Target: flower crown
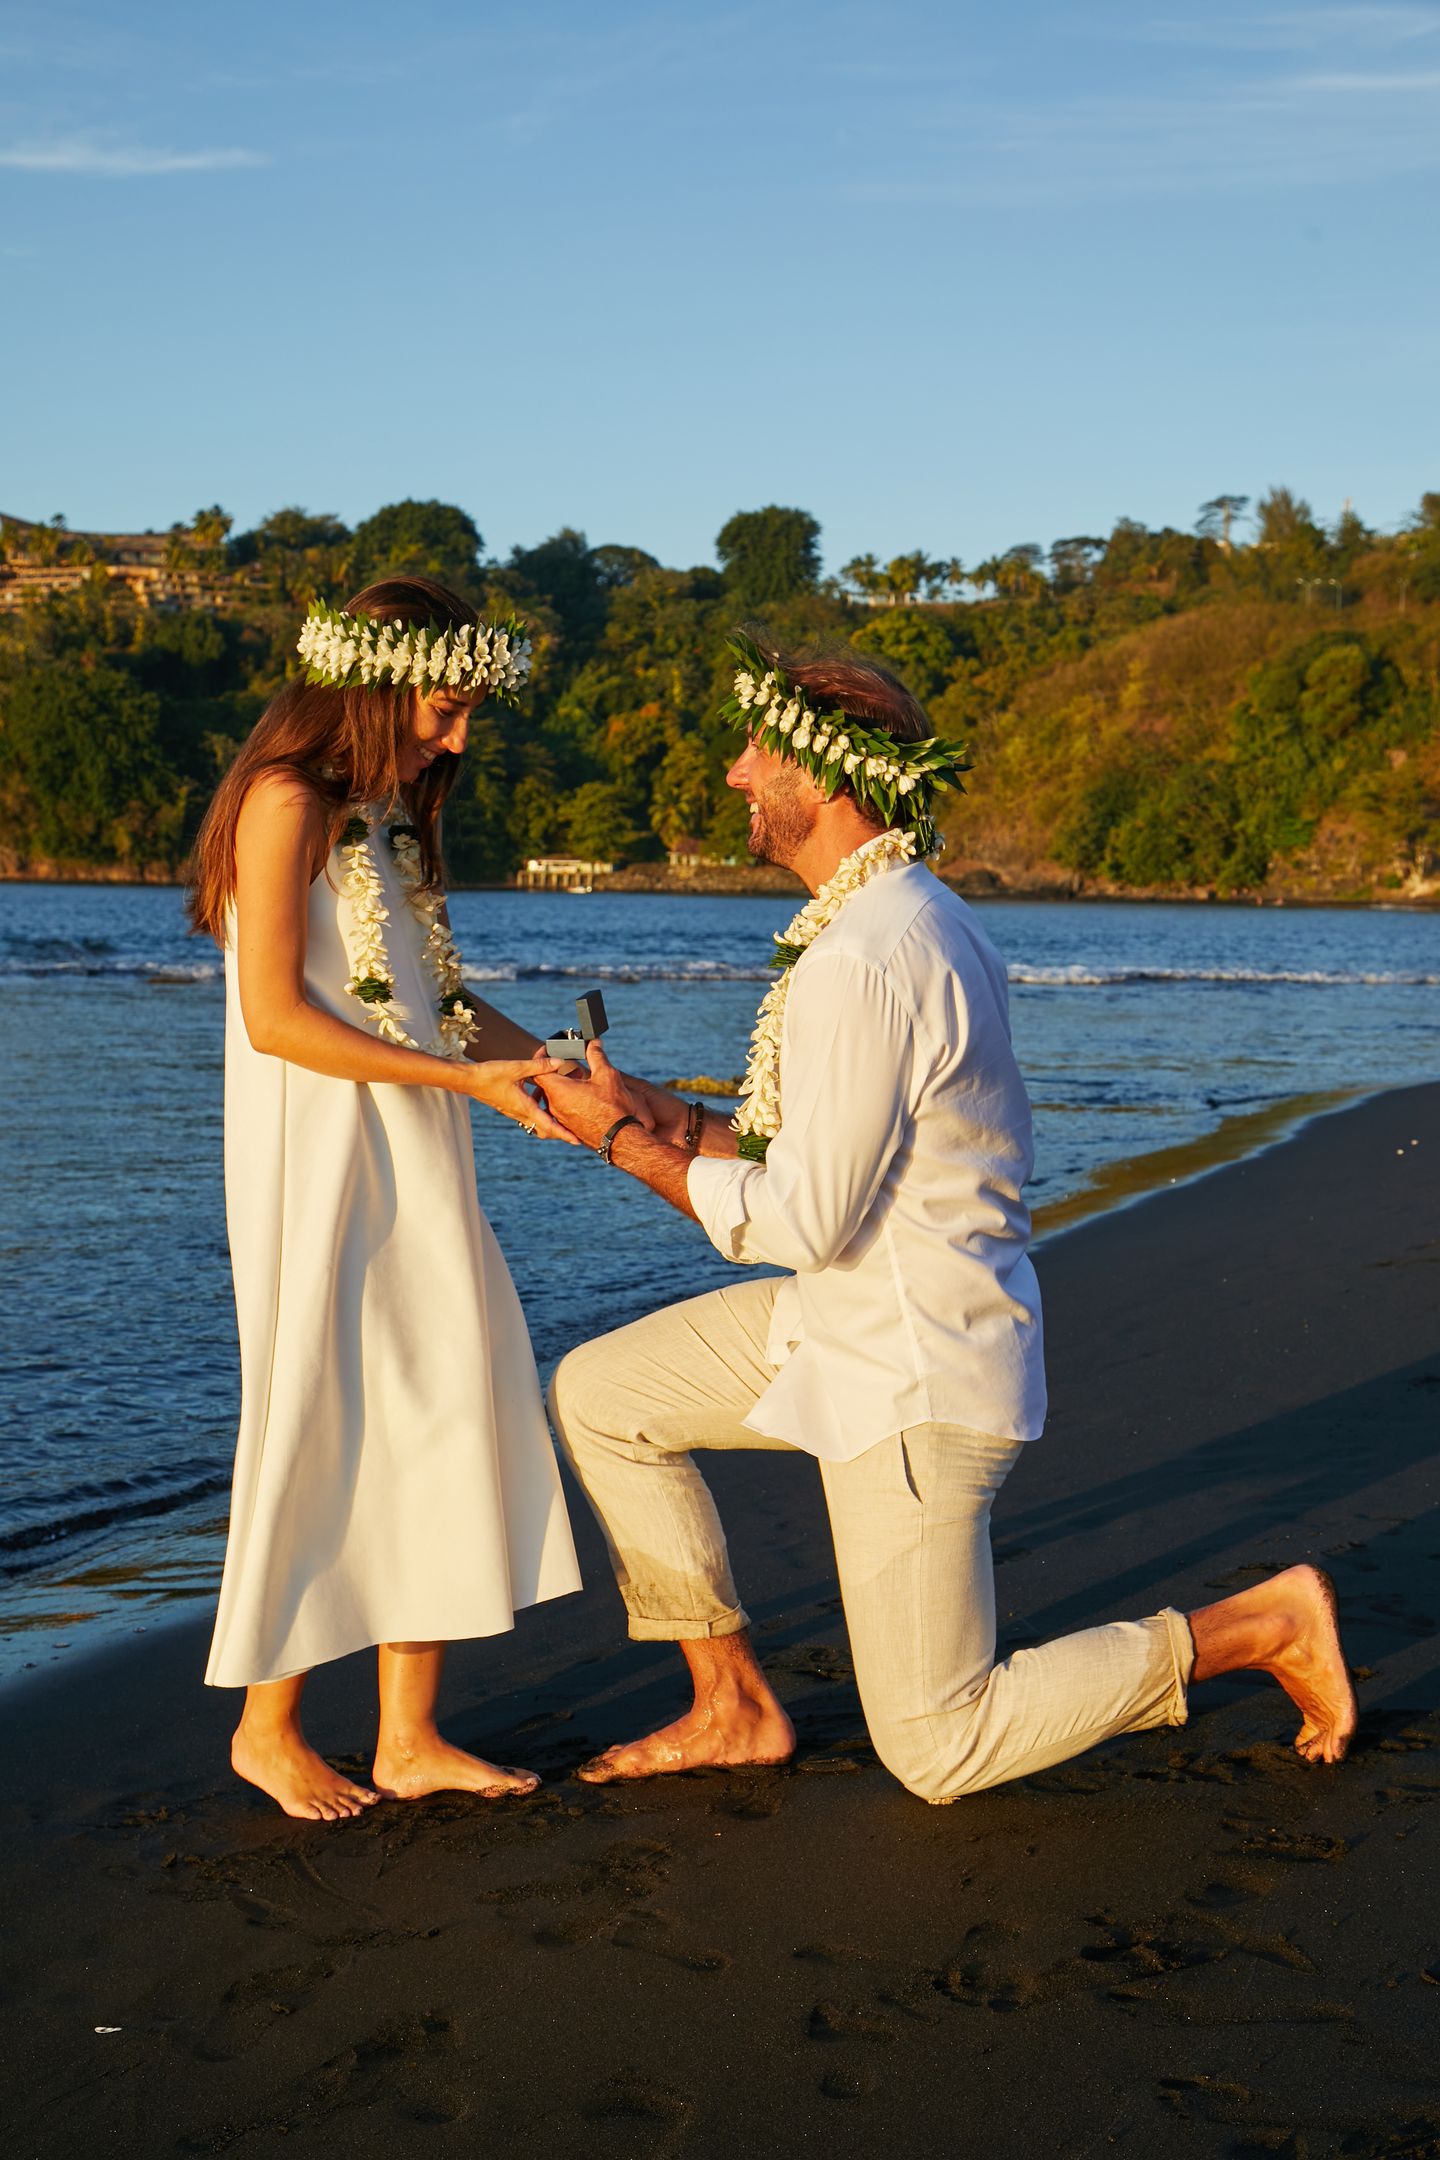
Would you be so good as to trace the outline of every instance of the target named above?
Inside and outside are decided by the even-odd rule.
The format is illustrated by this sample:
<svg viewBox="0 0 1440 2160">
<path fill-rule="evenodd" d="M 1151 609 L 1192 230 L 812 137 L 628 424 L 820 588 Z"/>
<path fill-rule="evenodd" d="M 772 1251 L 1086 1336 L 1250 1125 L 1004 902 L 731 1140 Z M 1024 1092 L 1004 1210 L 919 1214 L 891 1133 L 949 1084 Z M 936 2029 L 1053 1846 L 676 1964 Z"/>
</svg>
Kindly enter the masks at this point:
<svg viewBox="0 0 1440 2160">
<path fill-rule="evenodd" d="M 360 612 L 351 613 L 316 602 L 311 605 L 296 645 L 306 664 L 306 682 L 342 688 L 372 685 L 387 679 L 396 686 L 411 686 L 425 693 L 443 688 L 513 702 L 531 666 L 532 644 L 514 616 L 497 625 L 465 624 L 457 628 L 409 624 L 398 618 L 387 624 Z"/>
<path fill-rule="evenodd" d="M 916 742 L 901 742 L 885 731 L 864 726 L 841 710 L 819 714 L 779 667 L 769 662 L 751 639 L 740 633 L 727 642 L 740 664 L 732 692 L 720 709 L 730 724 L 745 728 L 760 747 L 800 765 L 831 799 L 842 786 L 881 816 L 887 827 L 899 825 L 914 832 L 920 855 L 938 854 L 942 844 L 931 814 L 936 787 L 963 789 L 961 775 L 972 767 L 963 744 L 936 737 Z"/>
</svg>

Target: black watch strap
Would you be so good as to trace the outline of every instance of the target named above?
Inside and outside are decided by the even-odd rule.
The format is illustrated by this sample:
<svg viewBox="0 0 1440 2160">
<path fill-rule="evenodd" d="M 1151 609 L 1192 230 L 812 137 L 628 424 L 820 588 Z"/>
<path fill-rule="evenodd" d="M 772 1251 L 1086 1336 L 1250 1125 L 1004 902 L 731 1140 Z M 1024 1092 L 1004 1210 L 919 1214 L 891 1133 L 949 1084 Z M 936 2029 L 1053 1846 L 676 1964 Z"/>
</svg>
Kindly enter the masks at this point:
<svg viewBox="0 0 1440 2160">
<path fill-rule="evenodd" d="M 642 1121 L 633 1114 L 626 1114 L 618 1119 L 609 1129 L 595 1151 L 599 1158 L 608 1165 L 612 1162 L 612 1148 L 614 1142 L 622 1130 L 631 1125 L 639 1126 Z"/>
</svg>

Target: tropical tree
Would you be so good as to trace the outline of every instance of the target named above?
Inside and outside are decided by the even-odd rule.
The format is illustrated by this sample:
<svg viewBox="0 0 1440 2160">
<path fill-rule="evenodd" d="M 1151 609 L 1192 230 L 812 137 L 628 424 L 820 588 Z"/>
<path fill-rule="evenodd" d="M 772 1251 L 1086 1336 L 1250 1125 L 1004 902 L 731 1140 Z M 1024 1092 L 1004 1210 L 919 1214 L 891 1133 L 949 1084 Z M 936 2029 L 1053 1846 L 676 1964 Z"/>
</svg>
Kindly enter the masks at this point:
<svg viewBox="0 0 1440 2160">
<path fill-rule="evenodd" d="M 31 665 L 6 684 L 0 716 L 0 794 L 7 802 L 10 821 L 21 825 L 30 846 L 61 861 L 86 862 L 176 860 L 187 789 L 163 752 L 161 700 L 123 669 L 105 665 L 85 669 L 52 660 Z"/>
<path fill-rule="evenodd" d="M 351 547 L 350 577 L 357 584 L 367 584 L 382 577 L 407 574 L 428 577 L 468 593 L 478 584 L 483 540 L 471 517 L 459 507 L 434 500 L 407 499 L 379 510 L 355 529 Z"/>
<path fill-rule="evenodd" d="M 256 565 L 261 586 L 268 597 L 287 607 L 307 605 L 314 598 L 340 599 L 347 580 L 347 556 L 351 535 L 348 527 L 331 514 L 311 514 L 296 505 L 271 514 L 250 532 L 239 536 L 229 544 L 228 557 L 235 567 Z"/>
<path fill-rule="evenodd" d="M 696 735 L 684 735 L 671 746 L 656 771 L 652 789 L 650 823 L 668 851 L 684 837 L 702 833 L 710 815 L 711 793 L 711 763 L 700 740 Z"/>
<path fill-rule="evenodd" d="M 772 505 L 756 511 L 738 512 L 723 526 L 714 543 L 729 595 L 742 608 L 766 606 L 815 589 L 820 575 L 819 524 L 807 511 Z"/>
<path fill-rule="evenodd" d="M 570 798 L 564 815 L 569 852 L 586 860 L 622 860 L 634 853 L 642 837 L 634 816 L 633 798 L 622 785 L 594 780 L 579 787 Z"/>
<path fill-rule="evenodd" d="M 1213 540 L 1228 555 L 1231 550 L 1233 529 L 1248 507 L 1250 497 L 1236 494 L 1221 494 L 1201 505 L 1197 515 L 1196 530 L 1203 537 Z"/>
</svg>

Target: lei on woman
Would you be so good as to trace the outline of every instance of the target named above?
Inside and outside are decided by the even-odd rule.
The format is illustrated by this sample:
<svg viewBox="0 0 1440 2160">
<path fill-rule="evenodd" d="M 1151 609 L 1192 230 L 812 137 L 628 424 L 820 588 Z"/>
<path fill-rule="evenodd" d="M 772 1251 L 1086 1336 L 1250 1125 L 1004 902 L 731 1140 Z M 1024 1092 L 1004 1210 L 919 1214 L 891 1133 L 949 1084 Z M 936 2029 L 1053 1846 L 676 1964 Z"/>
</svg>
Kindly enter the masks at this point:
<svg viewBox="0 0 1440 2160">
<path fill-rule="evenodd" d="M 741 1157 L 762 1162 L 781 1125 L 780 1064 L 784 1014 L 794 964 L 860 889 L 874 878 L 941 848 L 932 808 L 936 787 L 963 787 L 961 775 L 971 767 L 962 745 L 935 738 L 905 744 L 884 731 L 865 727 L 842 711 L 817 713 L 801 690 L 747 638 L 739 635 L 729 645 L 741 665 L 721 712 L 758 746 L 801 766 L 830 798 L 842 787 L 884 820 L 886 829 L 843 860 L 833 876 L 775 937 L 778 977 L 761 1002 L 741 1089 L 742 1103 L 732 1123 Z"/>
<path fill-rule="evenodd" d="M 344 826 L 339 845 L 347 870 L 340 891 L 349 905 L 352 930 L 346 941 L 353 969 L 346 990 L 365 1006 L 381 1037 L 395 1044 L 452 1059 L 463 1057 L 478 1024 L 463 994 L 460 956 L 443 916 L 444 895 L 423 887 L 418 835 L 413 825 L 398 824 L 388 828 L 391 853 L 406 902 L 425 930 L 421 959 L 436 988 L 438 1034 L 420 1043 L 403 1024 L 410 1016 L 396 999 L 393 974 L 386 947 L 385 926 L 390 919 L 369 823 L 357 815 Z"/>
</svg>

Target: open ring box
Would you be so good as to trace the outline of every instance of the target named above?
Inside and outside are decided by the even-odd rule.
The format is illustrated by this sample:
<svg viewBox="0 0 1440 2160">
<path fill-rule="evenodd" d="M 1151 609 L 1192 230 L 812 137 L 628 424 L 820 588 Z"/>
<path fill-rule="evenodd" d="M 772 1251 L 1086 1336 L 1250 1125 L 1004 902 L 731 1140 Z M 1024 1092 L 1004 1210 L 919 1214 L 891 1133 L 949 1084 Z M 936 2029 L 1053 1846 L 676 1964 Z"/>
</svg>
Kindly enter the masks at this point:
<svg viewBox="0 0 1440 2160">
<path fill-rule="evenodd" d="M 571 1061 L 583 1066 L 587 1063 L 585 1049 L 588 1042 L 599 1039 L 606 1031 L 608 1023 L 602 992 L 594 990 L 577 998 L 575 1002 L 579 1025 L 577 1029 L 563 1031 L 547 1039 L 543 1046 L 546 1055 L 557 1061 Z"/>
</svg>

